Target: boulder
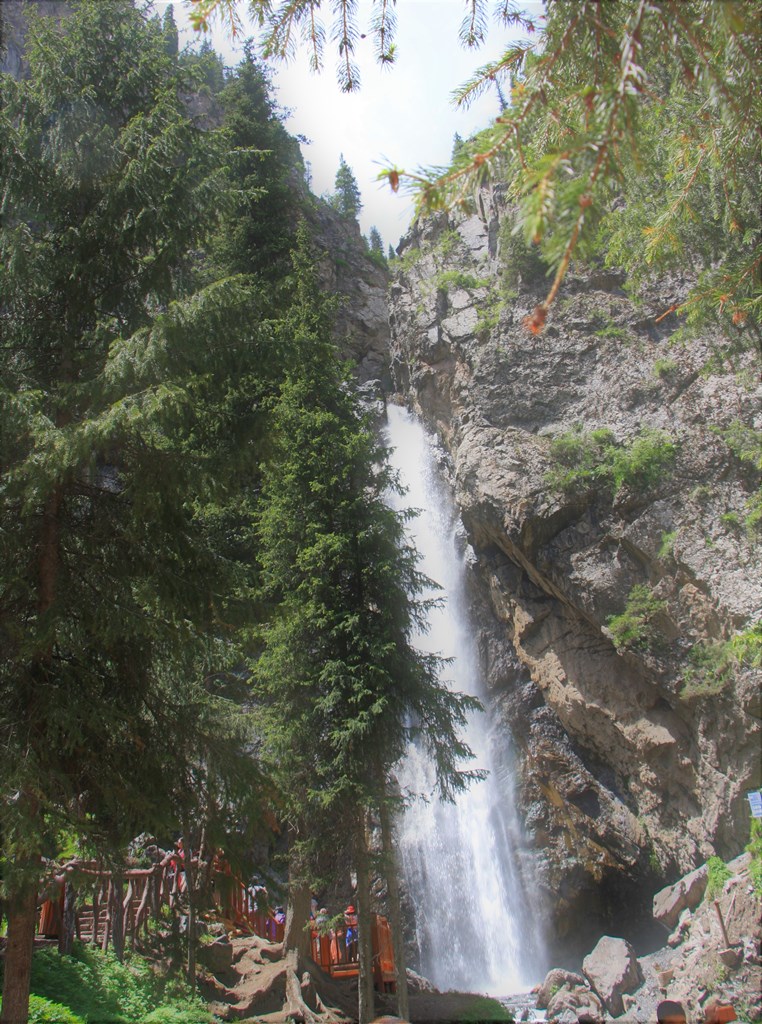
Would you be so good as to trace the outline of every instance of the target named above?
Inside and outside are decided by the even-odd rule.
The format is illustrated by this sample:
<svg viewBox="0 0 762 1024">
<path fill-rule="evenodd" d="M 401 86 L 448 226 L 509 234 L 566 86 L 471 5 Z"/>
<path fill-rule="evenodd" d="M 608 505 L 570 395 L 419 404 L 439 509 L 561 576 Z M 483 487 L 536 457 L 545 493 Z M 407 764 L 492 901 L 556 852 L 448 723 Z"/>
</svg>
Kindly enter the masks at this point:
<svg viewBox="0 0 762 1024">
<path fill-rule="evenodd" d="M 707 868 L 705 863 L 699 868 L 685 876 L 676 883 L 663 889 L 656 893 L 653 899 L 653 917 L 671 931 L 677 923 L 682 912 L 687 909 L 694 910 L 700 903 L 703 898 L 707 883 Z"/>
<path fill-rule="evenodd" d="M 588 987 L 584 976 L 559 968 L 553 968 L 548 973 L 536 993 L 536 1006 L 540 1009 L 547 1009 L 552 998 L 563 988 L 571 989 L 577 987 Z"/>
<path fill-rule="evenodd" d="M 601 998 L 607 1010 L 615 1017 L 619 1016 L 624 1012 L 623 995 L 634 991 L 643 983 L 643 976 L 634 951 L 630 944 L 624 939 L 604 936 L 598 943 L 595 948 L 583 961 L 583 972 L 594 990 Z"/>
<path fill-rule="evenodd" d="M 585 1015 L 596 1020 L 602 1021 L 604 1016 L 604 1007 L 600 997 L 585 983 L 571 985 L 565 984 L 552 996 L 548 1004 L 547 1011 L 548 1019 L 558 1018 L 571 1011 L 574 1015 L 573 1020 L 578 1020 L 580 1016 Z"/>
<path fill-rule="evenodd" d="M 198 960 L 214 974 L 223 973 L 231 967 L 233 962 L 233 948 L 230 942 L 224 937 L 206 946 L 199 947 L 198 954 Z"/>
</svg>

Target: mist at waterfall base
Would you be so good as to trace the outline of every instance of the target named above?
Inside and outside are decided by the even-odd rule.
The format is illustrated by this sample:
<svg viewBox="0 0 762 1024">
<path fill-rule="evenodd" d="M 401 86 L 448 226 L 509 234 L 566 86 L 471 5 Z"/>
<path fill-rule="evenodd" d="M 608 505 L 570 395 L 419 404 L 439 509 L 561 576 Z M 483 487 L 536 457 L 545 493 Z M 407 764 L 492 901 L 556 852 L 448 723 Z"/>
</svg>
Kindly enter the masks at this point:
<svg viewBox="0 0 762 1024">
<path fill-rule="evenodd" d="M 403 880 L 415 918 L 415 933 L 419 956 L 418 970 L 440 990 L 471 991 L 500 997 L 527 990 L 544 977 L 545 963 L 537 910 L 533 905 L 531 879 L 526 878 L 526 848 L 514 805 L 511 757 L 504 729 L 499 744 L 491 742 L 492 722 L 488 712 L 471 714 L 464 737 L 476 757 L 467 767 L 487 769 L 487 779 L 473 784 L 452 803 L 441 802 L 434 794 L 434 770 L 422 750 L 413 744 L 397 776 L 403 791 L 424 794 L 428 800 L 414 799 L 399 822 L 398 846 Z M 428 634 L 414 638 L 418 648 L 453 660 L 443 667 L 442 676 L 451 688 L 479 697 L 487 708 L 466 590 L 465 544 L 450 491 L 437 465 L 441 454 L 416 417 L 399 406 L 389 405 L 385 441 L 391 450 L 390 459 L 406 492 L 388 499 L 396 507 L 420 510 L 407 529 L 421 557 L 420 570 L 443 588 L 444 601 L 431 612 Z"/>
</svg>

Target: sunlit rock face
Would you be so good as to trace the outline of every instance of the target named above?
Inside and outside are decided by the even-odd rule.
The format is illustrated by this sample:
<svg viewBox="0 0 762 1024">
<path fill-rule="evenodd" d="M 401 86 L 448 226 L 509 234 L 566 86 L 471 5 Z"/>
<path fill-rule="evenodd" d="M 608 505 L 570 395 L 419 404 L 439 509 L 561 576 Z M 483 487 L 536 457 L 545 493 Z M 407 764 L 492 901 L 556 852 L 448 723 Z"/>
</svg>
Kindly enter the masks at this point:
<svg viewBox="0 0 762 1024">
<path fill-rule="evenodd" d="M 727 443 L 734 424 L 762 429 L 762 397 L 758 358 L 749 351 L 730 362 L 714 357 L 717 339 L 708 334 L 677 339 L 678 318 L 662 314 L 687 293 L 689 269 L 633 295 L 620 274 L 580 267 L 568 277 L 541 335 L 533 337 L 522 324 L 549 286 L 532 262 L 510 266 L 508 213 L 499 187 L 478 194 L 475 213 L 452 218 L 442 213 L 415 223 L 403 242 L 390 287 L 391 360 L 395 386 L 440 436 L 450 456 L 451 481 L 475 555 L 475 600 L 481 607 L 480 645 L 494 697 L 521 753 L 521 805 L 537 849 L 557 935 L 576 936 L 604 921 L 636 922 L 640 905 L 649 916 L 647 893 L 714 854 L 737 856 L 748 839 L 747 789 L 760 785 L 760 671 L 734 665 L 722 683 L 716 671 L 696 668 L 707 648 L 751 627 L 762 611 L 760 540 L 745 524 L 760 474 Z M 616 490 L 600 478 L 570 494 L 549 487 L 552 439 L 578 426 L 584 431 L 606 429 L 624 446 L 648 428 L 663 431 L 677 448 L 674 460 L 654 483 L 626 482 Z M 639 637 L 624 646 L 608 620 L 624 612 L 633 586 L 647 587 L 654 608 Z M 514 663 L 524 666 L 517 684 Z"/>
</svg>

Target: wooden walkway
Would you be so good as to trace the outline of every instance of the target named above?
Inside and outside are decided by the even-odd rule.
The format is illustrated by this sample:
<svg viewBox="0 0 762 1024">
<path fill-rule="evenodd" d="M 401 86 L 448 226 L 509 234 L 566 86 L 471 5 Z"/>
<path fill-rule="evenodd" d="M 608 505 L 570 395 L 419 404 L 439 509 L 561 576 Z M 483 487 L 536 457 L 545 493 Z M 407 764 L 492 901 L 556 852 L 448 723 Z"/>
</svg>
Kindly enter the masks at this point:
<svg viewBox="0 0 762 1024">
<path fill-rule="evenodd" d="M 42 903 L 38 925 L 39 938 L 56 939 L 66 930 L 67 896 L 70 902 L 68 928 L 76 938 L 106 950 L 110 943 L 122 946 L 128 938 L 138 945 L 150 919 L 159 920 L 164 906 L 177 913 L 187 912 L 186 880 L 182 864 L 174 853 L 148 868 L 127 869 L 117 877 L 96 862 L 71 861 L 52 878 L 47 888 L 48 897 Z M 259 908 L 250 889 L 226 865 L 210 864 L 193 859 L 193 877 L 205 877 L 212 898 L 203 909 L 236 930 L 255 934 L 274 943 L 282 942 L 285 928 L 272 914 Z M 321 969 L 334 978 L 353 977 L 359 974 L 359 961 L 346 958 L 345 931 L 340 928 L 324 934 L 311 931 L 311 956 Z M 388 919 L 374 913 L 371 918 L 374 985 L 381 992 L 394 992 L 396 987 L 392 940 Z"/>
</svg>

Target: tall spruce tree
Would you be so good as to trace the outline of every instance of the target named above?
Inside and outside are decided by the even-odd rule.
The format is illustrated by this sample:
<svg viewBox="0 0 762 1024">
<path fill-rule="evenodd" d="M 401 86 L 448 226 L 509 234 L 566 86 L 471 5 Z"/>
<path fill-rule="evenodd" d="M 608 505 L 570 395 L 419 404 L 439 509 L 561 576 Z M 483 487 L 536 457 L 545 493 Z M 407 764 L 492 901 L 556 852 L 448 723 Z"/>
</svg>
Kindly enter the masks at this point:
<svg viewBox="0 0 762 1024">
<path fill-rule="evenodd" d="M 224 272 L 255 274 L 270 283 L 287 274 L 290 268 L 289 254 L 294 244 L 299 194 L 295 183 L 303 178 L 303 165 L 298 143 L 286 130 L 272 94 L 272 86 L 268 69 L 255 59 L 252 43 L 246 43 L 243 59 L 229 77 L 219 98 L 224 114 L 224 125 L 227 132 L 231 189 L 237 198 L 234 208 L 225 218 L 213 250 L 215 259 Z"/>
<path fill-rule="evenodd" d="M 354 174 L 342 155 L 340 157 L 340 162 L 335 179 L 335 190 L 332 200 L 333 205 L 340 214 L 349 219 L 356 219 L 362 209 L 361 194 Z"/>
<path fill-rule="evenodd" d="M 263 583 L 278 609 L 263 634 L 263 650 L 253 669 L 262 713 L 265 752 L 283 787 L 285 804 L 295 836 L 352 846 L 359 879 L 367 874 L 366 819 L 385 797 L 388 772 L 401 760 L 411 736 L 418 733 L 434 755 L 441 789 L 448 796 L 475 776 L 459 764 L 470 753 L 457 734 L 466 712 L 478 703 L 464 695 L 451 693 L 438 679 L 439 660 L 414 648 L 410 634 L 423 626 L 426 603 L 420 595 L 427 582 L 418 570 L 416 553 L 404 539 L 404 519 L 389 507 L 383 496 L 394 484 L 385 457 L 343 371 L 330 337 L 330 307 L 316 290 L 312 256 L 303 242 L 295 255 L 294 302 L 280 329 L 298 346 L 299 358 L 291 365 L 275 408 L 272 458 L 265 469 L 259 523 Z M 361 1021 L 372 1017 L 371 952 L 361 944 Z M 370 942 L 369 893 L 359 880 L 357 892 L 362 940 Z M 303 873 L 296 888 L 305 888 Z"/>
<path fill-rule="evenodd" d="M 252 763 L 247 750 L 247 723 L 232 693 L 241 665 L 237 624 L 250 617 L 252 589 L 244 541 L 214 550 L 219 521 L 235 501 L 242 460 L 257 439 L 259 367 L 276 364 L 270 331 L 251 322 L 258 296 L 231 280 L 192 294 L 193 269 L 186 254 L 204 239 L 225 196 L 212 179 L 219 155 L 214 135 L 199 132 L 181 101 L 187 90 L 159 25 L 145 21 L 127 0 L 80 0 L 60 31 L 49 19 L 32 20 L 28 41 L 29 77 L 17 82 L 3 75 L 0 123 L 3 358 L 0 365 L 0 765 L 4 783 L 1 826 L 3 894 L 8 922 L 2 1022 L 26 1020 L 40 858 L 51 836 L 69 820 L 88 828 L 95 843 L 116 847 L 138 830 L 171 826 L 210 801 L 218 808 L 239 796 Z"/>
</svg>

